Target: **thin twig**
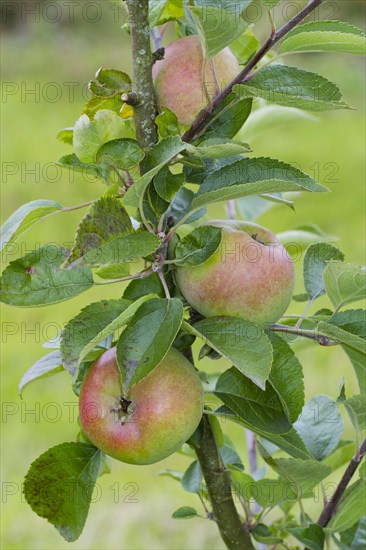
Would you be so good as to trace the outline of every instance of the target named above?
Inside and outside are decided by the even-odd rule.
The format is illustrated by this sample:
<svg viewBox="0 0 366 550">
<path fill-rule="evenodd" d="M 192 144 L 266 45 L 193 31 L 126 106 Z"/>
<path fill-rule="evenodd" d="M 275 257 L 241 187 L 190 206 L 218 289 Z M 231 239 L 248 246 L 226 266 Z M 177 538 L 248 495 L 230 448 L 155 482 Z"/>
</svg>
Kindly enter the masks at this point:
<svg viewBox="0 0 366 550">
<path fill-rule="evenodd" d="M 97 285 L 104 285 L 111 284 L 128 281 L 137 279 L 141 279 L 149 276 L 154 273 L 153 269 L 151 268 L 146 271 L 141 272 L 138 274 L 131 276 L 127 276 L 120 278 L 116 279 L 112 279 L 104 281 L 98 281 L 93 284 Z"/>
<path fill-rule="evenodd" d="M 216 95 L 213 99 L 198 116 L 191 126 L 185 133 L 182 138 L 183 141 L 190 142 L 194 140 L 197 132 L 200 128 L 207 120 L 215 109 L 229 96 L 232 90 L 235 85 L 245 83 L 246 79 L 262 58 L 270 51 L 273 46 L 283 38 L 288 32 L 294 28 L 325 0 L 311 0 L 302 10 L 280 29 L 273 34 L 273 29 L 268 39 L 238 75 L 220 94 Z"/>
<path fill-rule="evenodd" d="M 274 324 L 269 327 L 269 331 L 276 332 L 281 332 L 300 336 L 301 337 L 313 340 L 319 343 L 320 345 L 325 346 L 339 345 L 340 342 L 332 339 L 325 335 L 320 334 L 315 331 L 308 331 L 285 325 L 279 324 Z"/>
</svg>

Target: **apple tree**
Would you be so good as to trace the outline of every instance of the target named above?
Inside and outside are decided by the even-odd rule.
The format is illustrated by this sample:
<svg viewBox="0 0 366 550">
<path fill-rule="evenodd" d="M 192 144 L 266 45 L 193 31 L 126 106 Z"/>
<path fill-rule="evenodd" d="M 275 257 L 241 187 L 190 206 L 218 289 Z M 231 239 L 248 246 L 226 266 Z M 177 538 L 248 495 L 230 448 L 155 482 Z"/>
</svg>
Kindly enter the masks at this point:
<svg viewBox="0 0 366 550">
<path fill-rule="evenodd" d="M 1 245 L 4 250 L 41 218 L 87 207 L 70 250 L 50 243 L 9 263 L 1 277 L 1 302 L 16 307 L 48 306 L 85 292 L 91 302 L 64 327 L 52 351 L 25 372 L 19 386 L 20 394 L 30 382 L 65 371 L 80 402 L 80 426 L 75 426 L 75 440 L 49 449 L 32 463 L 24 483 L 25 498 L 34 511 L 55 526 L 67 541 L 75 541 L 84 529 L 95 482 L 106 469 L 107 456 L 134 464 L 152 464 L 184 447 L 193 460 L 185 472 L 171 474 L 186 490 L 196 493 L 204 512 L 181 506 L 172 516 L 182 520 L 200 516 L 216 523 L 224 544 L 230 549 L 305 547 L 312 550 L 361 548 L 366 539 L 366 469 L 361 463 L 366 447 L 362 434 L 366 427 L 365 316 L 357 304 L 365 295 L 365 268 L 346 262 L 342 251 L 313 225 L 276 235 L 254 222 L 272 203 L 291 208 L 302 193 L 325 193 L 329 190 L 299 168 L 275 158 L 258 157 L 240 137 L 254 114 L 269 104 L 316 112 L 349 108 L 337 85 L 322 76 L 285 63 L 292 53 L 337 52 L 360 55 L 366 50 L 363 31 L 346 22 L 310 18 L 323 0 L 311 0 L 282 26 L 276 27 L 273 9 L 281 0 L 262 0 L 263 16 L 268 20 L 268 38 L 261 44 L 245 13 L 252 0 L 126 0 L 123 4 L 127 12 L 134 72 L 130 76 L 116 68 L 100 68 L 89 84 L 91 97 L 73 128 L 62 129 L 57 136 L 73 150 L 57 162 L 62 168 L 91 174 L 100 180 L 100 195 L 90 203 L 69 207 L 44 198 L 22 206 L 2 225 Z M 323 395 L 322 389 L 306 403 L 302 366 L 295 352 L 297 340 L 310 340 L 314 346 L 341 346 L 345 352 L 345 368 L 353 368 L 360 392 L 350 396 L 343 384 L 338 396 Z M 345 469 L 338 485 L 318 517 L 313 517 L 310 504 L 315 490 L 339 466 Z M 234 445 L 225 439 L 223 418 L 246 428 L 250 458 L 247 470 Z M 295 273 L 292 255 L 303 250 L 303 293 L 293 295 Z M 215 377 L 199 370 L 202 357 L 231 363 Z M 344 416 L 351 420 L 355 433 L 351 454 L 343 450 Z M 109 284 L 121 285 L 120 299 L 108 299 Z M 291 300 L 304 305 L 302 315 L 288 314 Z M 93 302 L 93 288 L 105 285 L 105 299 Z M 221 220 L 210 220 L 212 205 L 222 210 Z M 328 298 L 327 308 L 315 307 L 321 295 Z M 257 469 L 258 452 L 265 467 Z M 176 37 L 166 41 L 166 29 Z"/>
</svg>

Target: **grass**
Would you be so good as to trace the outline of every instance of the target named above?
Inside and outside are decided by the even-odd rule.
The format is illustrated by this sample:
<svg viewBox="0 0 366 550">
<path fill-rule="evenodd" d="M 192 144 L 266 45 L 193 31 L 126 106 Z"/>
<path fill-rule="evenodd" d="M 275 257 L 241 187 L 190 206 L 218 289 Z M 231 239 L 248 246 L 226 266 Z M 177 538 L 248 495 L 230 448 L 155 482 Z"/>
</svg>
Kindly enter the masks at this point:
<svg viewBox="0 0 366 550">
<path fill-rule="evenodd" d="M 15 85 L 16 93 L 7 96 L 2 105 L 2 158 L 3 162 L 2 221 L 23 203 L 39 198 L 49 198 L 69 206 L 93 199 L 103 192 L 102 184 L 58 172 L 48 164 L 69 152 L 69 148 L 54 138 L 58 130 L 73 123 L 80 113 L 83 102 L 81 89 L 99 66 L 114 66 L 129 72 L 128 40 L 113 21 L 112 12 L 104 8 L 102 21 L 94 25 L 55 27 L 40 24 L 3 36 L 3 79 L 9 90 Z M 56 334 L 64 323 L 86 305 L 103 297 L 120 297 L 123 287 L 111 287 L 90 291 L 74 300 L 43 309 L 18 309 L 2 306 L 2 337 L 1 370 L 3 407 L 2 438 L 2 466 L 4 497 L 2 547 L 9 549 L 61 549 L 69 547 L 52 527 L 33 513 L 21 495 L 21 483 L 30 463 L 47 448 L 63 441 L 73 441 L 78 429 L 74 406 L 76 402 L 66 373 L 36 383 L 25 391 L 23 402 L 17 395 L 17 384 L 25 370 L 44 353 L 41 344 Z M 296 163 L 307 173 L 319 169 L 320 181 L 329 186 L 332 192 L 323 196 L 307 195 L 296 199 L 296 214 L 283 207 L 275 207 L 258 221 L 276 231 L 309 221 L 320 225 L 326 232 L 340 236 L 339 244 L 349 261 L 363 264 L 364 228 L 364 119 L 362 66 L 358 59 L 335 55 L 301 57 L 302 67 L 317 71 L 340 83 L 347 99 L 356 110 L 320 114 L 318 122 L 303 121 L 297 124 L 269 129 L 251 143 L 256 156 L 265 155 Z M 200 506 L 196 497 L 182 491 L 177 483 L 157 474 L 164 468 L 183 470 L 189 463 L 186 457 L 177 454 L 155 466 L 140 468 L 114 462 L 111 474 L 101 477 L 85 531 L 72 547 L 78 549 L 174 549 L 223 548 L 213 523 L 195 519 L 188 523 L 171 519 L 171 513 L 181 505 Z M 303 364 L 307 396 L 322 392 L 336 398 L 340 379 L 344 376 L 349 396 L 358 391 L 351 366 L 340 348 L 324 349 L 307 342 L 299 347 L 299 357 Z M 81 212 L 74 212 L 47 219 L 27 233 L 8 261 L 44 242 L 71 243 Z M 244 435 L 241 427 L 223 425 L 240 451 L 245 457 Z M 220 205 L 210 209 L 210 217 L 224 217 L 224 207 Z M 219 368 L 217 364 L 204 360 L 199 367 L 210 372 Z M 298 262 L 297 290 L 302 291 L 301 266 Z M 321 508 L 309 501 L 304 507 L 313 513 Z M 52 101 L 51 90 L 61 90 L 60 100 Z M 338 168 L 333 182 L 326 182 L 333 167 Z M 34 85 L 40 89 L 39 97 L 27 93 Z M 69 97 L 70 82 L 75 82 L 75 96 Z M 345 436 L 353 437 L 348 423 Z"/>
</svg>

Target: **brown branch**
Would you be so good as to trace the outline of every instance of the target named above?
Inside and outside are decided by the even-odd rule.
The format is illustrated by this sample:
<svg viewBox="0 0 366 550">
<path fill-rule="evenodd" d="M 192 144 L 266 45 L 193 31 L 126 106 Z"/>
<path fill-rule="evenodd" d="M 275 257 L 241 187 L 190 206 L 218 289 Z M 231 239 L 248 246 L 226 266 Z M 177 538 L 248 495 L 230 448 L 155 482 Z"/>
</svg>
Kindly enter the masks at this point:
<svg viewBox="0 0 366 550">
<path fill-rule="evenodd" d="M 269 52 L 271 48 L 321 4 L 325 0 L 310 0 L 310 2 L 295 16 L 292 19 L 276 32 L 273 30 L 270 36 L 263 45 L 238 75 L 222 92 L 215 96 L 211 102 L 206 107 L 198 116 L 191 126 L 182 137 L 182 141 L 189 142 L 194 140 L 197 132 L 200 128 L 208 119 L 213 112 L 230 94 L 233 88 L 237 84 L 242 84 L 249 80 L 251 71 L 265 55 Z"/>
<path fill-rule="evenodd" d="M 327 346 L 338 345 L 341 343 L 332 339 L 325 335 L 320 334 L 315 331 L 307 331 L 296 327 L 292 327 L 287 325 L 280 324 L 276 324 L 270 325 L 269 330 L 273 332 L 279 332 L 297 335 L 301 337 L 313 340 L 318 343 L 322 346 Z"/>
<path fill-rule="evenodd" d="M 208 415 L 204 415 L 201 422 L 202 436 L 199 445 L 194 445 L 194 449 L 200 464 L 210 499 L 215 520 L 218 526 L 221 537 L 229 550 L 254 550 L 249 531 L 241 521 L 233 500 L 231 483 L 229 474 L 222 461 Z"/>
<path fill-rule="evenodd" d="M 321 514 L 317 523 L 322 527 L 326 527 L 337 510 L 337 507 L 342 496 L 358 467 L 363 457 L 366 453 L 366 437 L 360 446 L 358 450 L 350 462 L 339 483 L 332 497 L 325 506 Z"/>
<path fill-rule="evenodd" d="M 155 120 L 157 110 L 153 84 L 152 71 L 153 59 L 150 40 L 149 11 L 149 0 L 126 0 L 131 36 L 133 63 L 133 97 L 138 98 L 137 104 L 134 109 L 134 115 L 137 139 L 144 148 L 152 148 L 158 140 L 158 135 Z"/>
</svg>

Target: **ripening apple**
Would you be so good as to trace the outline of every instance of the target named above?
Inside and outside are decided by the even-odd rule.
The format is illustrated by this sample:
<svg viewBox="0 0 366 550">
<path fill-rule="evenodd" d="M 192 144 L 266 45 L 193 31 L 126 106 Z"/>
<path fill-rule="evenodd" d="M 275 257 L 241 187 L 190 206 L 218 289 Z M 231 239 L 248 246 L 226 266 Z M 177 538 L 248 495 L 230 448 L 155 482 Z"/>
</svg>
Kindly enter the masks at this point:
<svg viewBox="0 0 366 550">
<path fill-rule="evenodd" d="M 121 378 L 116 359 L 116 349 L 112 348 L 99 357 L 87 373 L 81 387 L 79 406 L 80 423 L 83 431 L 93 444 L 115 459 L 132 464 L 150 464 L 160 461 L 174 452 L 193 434 L 199 424 L 203 411 L 203 390 L 201 380 L 191 363 L 176 349 L 172 348 L 154 370 L 139 382 L 131 387 L 128 395 L 122 396 Z"/>
<path fill-rule="evenodd" d="M 229 48 L 225 48 L 204 65 L 204 57 L 200 40 L 197 35 L 191 35 L 177 40 L 169 44 L 165 49 L 164 59 L 155 63 L 153 67 L 153 74 L 157 103 L 160 110 L 166 106 L 176 114 L 180 123 L 187 125 L 191 124 L 200 112 L 216 94 L 218 90 L 222 91 L 240 72 L 240 67 L 235 57 Z"/>
<path fill-rule="evenodd" d="M 294 265 L 290 256 L 272 232 L 256 224 L 242 221 L 214 220 L 205 224 L 222 228 L 222 241 L 217 251 L 204 263 L 194 267 L 177 267 L 176 272 L 176 282 L 182 293 L 190 305 L 205 317 L 222 316 L 239 317 L 262 325 L 276 322 L 286 310 L 292 298 L 295 279 Z"/>
</svg>

